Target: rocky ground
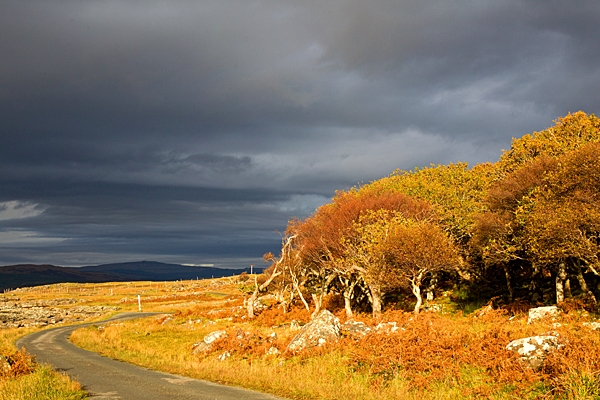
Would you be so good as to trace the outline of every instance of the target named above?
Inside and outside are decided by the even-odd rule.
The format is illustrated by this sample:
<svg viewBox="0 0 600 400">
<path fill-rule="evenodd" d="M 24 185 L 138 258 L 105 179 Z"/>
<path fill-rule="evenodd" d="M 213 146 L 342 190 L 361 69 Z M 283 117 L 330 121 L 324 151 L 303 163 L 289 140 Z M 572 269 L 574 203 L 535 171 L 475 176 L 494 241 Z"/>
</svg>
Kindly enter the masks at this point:
<svg viewBox="0 0 600 400">
<path fill-rule="evenodd" d="M 119 307 L 109 306 L 88 306 L 76 305 L 79 300 L 72 298 L 63 298 L 48 300 L 22 301 L 18 298 L 14 297 L 9 299 L 0 297 L 0 329 L 6 328 L 29 327 L 52 325 L 60 323 L 69 323 L 81 321 L 100 316 L 108 312 L 119 310 Z"/>
</svg>

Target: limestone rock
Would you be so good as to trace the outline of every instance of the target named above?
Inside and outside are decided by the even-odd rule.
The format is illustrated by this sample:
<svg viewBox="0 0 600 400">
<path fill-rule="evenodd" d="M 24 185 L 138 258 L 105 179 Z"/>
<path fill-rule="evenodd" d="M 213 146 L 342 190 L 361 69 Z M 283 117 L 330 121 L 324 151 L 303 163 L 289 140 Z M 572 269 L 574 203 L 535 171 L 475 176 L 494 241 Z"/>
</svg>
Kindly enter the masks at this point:
<svg viewBox="0 0 600 400">
<path fill-rule="evenodd" d="M 596 330 L 594 331 L 600 330 L 600 322 L 594 321 L 592 322 L 583 322 L 582 325 L 591 329 L 592 330 Z"/>
<path fill-rule="evenodd" d="M 310 322 L 304 326 L 296 336 L 292 340 L 288 346 L 286 351 L 299 351 L 311 347 L 320 346 L 332 340 L 337 340 L 341 335 L 341 328 L 339 319 L 327 310 L 323 310 Z"/>
<path fill-rule="evenodd" d="M 537 321 L 546 318 L 555 318 L 560 314 L 560 310 L 555 306 L 547 306 L 541 307 L 533 308 L 529 310 L 528 319 L 527 323 L 530 324 L 535 321 Z"/>
<path fill-rule="evenodd" d="M 206 353 L 212 350 L 212 343 L 221 338 L 227 337 L 227 332 L 224 330 L 219 330 L 210 333 L 203 338 L 203 341 L 196 343 L 192 346 L 193 350 L 192 354 Z"/>
<path fill-rule="evenodd" d="M 232 357 L 231 356 L 230 352 L 226 351 L 225 352 L 218 356 L 218 360 L 221 361 L 223 361 L 230 357 Z"/>
<path fill-rule="evenodd" d="M 206 353 L 210 352 L 212 348 L 212 344 L 208 344 L 203 341 L 201 342 L 195 343 L 192 347 L 193 349 L 192 354 L 197 354 Z"/>
<path fill-rule="evenodd" d="M 253 335 L 250 332 L 241 330 L 242 329 L 238 329 L 236 333 L 236 339 L 238 339 L 240 341 L 246 341 L 252 338 Z"/>
<path fill-rule="evenodd" d="M 64 322 L 75 322 L 84 320 L 92 317 L 96 317 L 111 311 L 120 309 L 119 307 L 105 306 L 79 306 L 68 308 L 58 308 L 52 306 L 59 305 L 69 305 L 74 303 L 75 299 L 54 299 L 52 300 L 40 300 L 32 302 L 6 301 L 0 305 L 0 329 L 7 328 L 44 326 Z"/>
<path fill-rule="evenodd" d="M 541 369 L 542 366 L 546 357 L 549 353 L 564 347 L 560 342 L 558 336 L 548 335 L 543 336 L 535 336 L 514 340 L 507 345 L 506 349 L 517 353 L 521 356 L 521 360 L 530 368 L 537 370 Z"/>
<path fill-rule="evenodd" d="M 398 331 L 398 329 L 397 322 L 384 322 L 386 323 L 381 323 L 376 326 L 375 329 L 378 333 L 393 333 Z"/>
<path fill-rule="evenodd" d="M 422 308 L 422 311 L 429 312 L 437 313 L 441 313 L 443 312 L 443 308 L 441 305 L 437 304 L 428 304 Z"/>
<path fill-rule="evenodd" d="M 374 330 L 363 322 L 351 320 L 347 320 L 341 327 L 342 332 L 347 335 L 356 337 L 365 336 Z"/>
<path fill-rule="evenodd" d="M 221 338 L 227 337 L 227 332 L 224 330 L 220 330 L 212 332 L 204 337 L 203 341 L 208 344 L 211 344 L 215 341 Z"/>
</svg>

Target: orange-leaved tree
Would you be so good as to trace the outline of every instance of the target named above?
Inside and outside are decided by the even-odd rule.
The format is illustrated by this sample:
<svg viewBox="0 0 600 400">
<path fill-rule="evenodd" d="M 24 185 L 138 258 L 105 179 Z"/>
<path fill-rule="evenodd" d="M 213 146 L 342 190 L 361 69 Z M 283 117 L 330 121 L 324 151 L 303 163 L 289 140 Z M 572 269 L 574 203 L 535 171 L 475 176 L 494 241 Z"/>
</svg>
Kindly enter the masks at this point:
<svg viewBox="0 0 600 400">
<path fill-rule="evenodd" d="M 368 300 L 372 303 L 372 297 L 366 288 L 360 286 L 363 282 L 352 265 L 344 261 L 348 242 L 345 241 L 352 236 L 354 225 L 362 215 L 371 210 L 393 210 L 414 218 L 429 218 L 433 216 L 432 210 L 425 202 L 417 200 L 400 193 L 383 193 L 376 195 L 364 195 L 357 190 L 351 190 L 344 192 L 338 192 L 332 202 L 317 209 L 315 213 L 304 221 L 294 220 L 290 222 L 287 232 L 287 236 L 294 236 L 294 249 L 299 258 L 300 270 L 297 275 L 302 282 L 304 287 L 311 295 L 315 306 L 315 313 L 319 311 L 322 306 L 323 296 L 329 291 L 336 279 L 346 300 L 346 311 L 351 315 L 351 306 L 354 290 L 366 290 Z"/>
<path fill-rule="evenodd" d="M 526 252 L 524 245 L 524 222 L 522 217 L 523 213 L 531 202 L 531 195 L 538 191 L 546 173 L 556 167 L 554 158 L 540 157 L 530 161 L 490 186 L 484 203 L 488 210 L 475 217 L 470 243 L 471 253 L 483 261 L 485 268 L 500 268 L 504 273 L 510 301 L 514 298 L 513 282 L 516 271 L 527 271 L 531 277 L 530 289 L 531 293 L 539 293 L 540 288 L 537 282 L 540 274 L 539 266 L 532 263 Z"/>
<path fill-rule="evenodd" d="M 369 288 L 372 299 L 374 316 L 382 312 L 382 295 L 385 291 L 408 286 L 417 299 L 413 312 L 418 313 L 422 304 L 421 288 L 425 279 L 443 271 L 452 271 L 461 261 L 458 249 L 446 232 L 430 219 L 417 219 L 408 217 L 397 211 L 380 210 L 366 213 L 354 224 L 352 240 L 345 239 L 346 247 L 345 261 L 348 265 L 358 271 Z"/>
<path fill-rule="evenodd" d="M 585 293 L 595 302 L 595 297 L 586 283 L 583 272 L 589 272 L 600 276 L 600 142 L 591 142 L 556 158 L 556 168 L 545 174 L 543 185 L 533 194 L 530 205 L 519 210 L 516 217 L 524 221 L 525 231 L 524 244 L 528 253 L 535 262 L 552 269 L 555 274 L 556 296 L 557 302 L 564 300 L 564 285 L 569 272 L 576 277 L 581 289 Z"/>
</svg>

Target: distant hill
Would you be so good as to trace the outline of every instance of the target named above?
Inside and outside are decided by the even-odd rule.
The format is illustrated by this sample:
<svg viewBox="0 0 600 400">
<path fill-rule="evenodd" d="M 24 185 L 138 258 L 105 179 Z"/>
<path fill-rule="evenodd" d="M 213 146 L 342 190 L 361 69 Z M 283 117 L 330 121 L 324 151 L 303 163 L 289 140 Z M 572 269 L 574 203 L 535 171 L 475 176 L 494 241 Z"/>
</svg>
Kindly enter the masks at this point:
<svg viewBox="0 0 600 400">
<path fill-rule="evenodd" d="M 244 272 L 250 272 L 250 268 L 240 269 L 227 269 L 211 267 L 205 267 L 187 266 L 149 261 L 140 261 L 73 268 L 50 265 L 43 265 L 23 264 L 0 267 L 0 291 L 22 287 L 37 286 L 56 283 L 71 282 L 84 283 L 88 282 L 139 281 L 167 281 L 197 279 L 238 275 Z M 264 269 L 254 267 L 255 272 L 260 273 Z"/>
</svg>

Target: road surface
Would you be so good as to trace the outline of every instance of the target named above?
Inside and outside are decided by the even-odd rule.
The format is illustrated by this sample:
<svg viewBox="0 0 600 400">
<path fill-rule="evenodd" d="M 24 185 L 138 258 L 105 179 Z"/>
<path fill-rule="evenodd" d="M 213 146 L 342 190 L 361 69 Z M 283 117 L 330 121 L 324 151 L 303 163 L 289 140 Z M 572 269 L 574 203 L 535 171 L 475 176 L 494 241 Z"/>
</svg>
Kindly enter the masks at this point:
<svg viewBox="0 0 600 400">
<path fill-rule="evenodd" d="M 72 344 L 68 339 L 72 331 L 88 324 L 54 328 L 34 333 L 17 340 L 17 348 L 23 347 L 40 362 L 49 364 L 57 370 L 65 373 L 80 383 L 93 400 L 108 399 L 137 400 L 180 400 L 194 399 L 227 400 L 239 399 L 258 400 L 273 400 L 281 398 L 253 391 L 221 385 L 176 375 L 154 371 L 104 357 L 82 349 Z M 103 322 L 142 317 L 151 315 L 154 313 L 124 313 Z"/>
</svg>

